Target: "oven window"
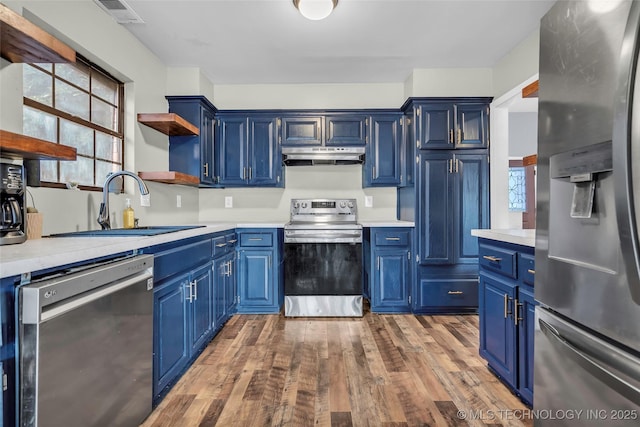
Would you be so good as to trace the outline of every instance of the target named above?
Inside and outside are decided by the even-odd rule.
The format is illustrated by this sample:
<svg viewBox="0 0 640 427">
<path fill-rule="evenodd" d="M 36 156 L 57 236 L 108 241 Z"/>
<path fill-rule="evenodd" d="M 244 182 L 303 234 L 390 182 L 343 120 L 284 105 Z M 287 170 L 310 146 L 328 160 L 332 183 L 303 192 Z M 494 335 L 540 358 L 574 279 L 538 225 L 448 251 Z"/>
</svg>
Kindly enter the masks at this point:
<svg viewBox="0 0 640 427">
<path fill-rule="evenodd" d="M 285 295 L 293 296 L 318 295 L 362 295 L 362 244 L 358 243 L 285 243 L 285 270 Z"/>
</svg>

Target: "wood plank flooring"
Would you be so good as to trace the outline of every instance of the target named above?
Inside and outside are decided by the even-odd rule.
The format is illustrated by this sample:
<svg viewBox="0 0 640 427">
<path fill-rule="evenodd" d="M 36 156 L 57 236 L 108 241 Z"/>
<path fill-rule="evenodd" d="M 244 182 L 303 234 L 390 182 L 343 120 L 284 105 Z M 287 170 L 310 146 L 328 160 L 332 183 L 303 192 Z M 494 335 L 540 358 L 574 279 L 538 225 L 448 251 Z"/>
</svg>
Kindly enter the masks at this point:
<svg viewBox="0 0 640 427">
<path fill-rule="evenodd" d="M 285 318 L 281 315 L 237 315 L 232 318 L 144 423 L 142 427 L 251 426 L 481 426 L 488 425 L 533 426 L 528 410 L 486 367 L 486 362 L 478 356 L 478 319 L 476 315 L 445 316 L 383 315 L 367 313 L 362 319 Z"/>
</svg>

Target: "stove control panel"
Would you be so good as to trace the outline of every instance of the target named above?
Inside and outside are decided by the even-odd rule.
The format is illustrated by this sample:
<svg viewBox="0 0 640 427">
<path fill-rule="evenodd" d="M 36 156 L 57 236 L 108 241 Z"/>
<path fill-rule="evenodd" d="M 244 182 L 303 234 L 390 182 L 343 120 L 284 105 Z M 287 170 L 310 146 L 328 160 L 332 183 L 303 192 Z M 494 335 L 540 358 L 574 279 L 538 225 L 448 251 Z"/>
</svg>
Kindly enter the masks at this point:
<svg viewBox="0 0 640 427">
<path fill-rule="evenodd" d="M 356 199 L 292 199 L 290 211 L 292 218 L 307 215 L 332 215 L 341 216 L 346 215 L 355 216 L 357 213 L 357 206 Z"/>
</svg>

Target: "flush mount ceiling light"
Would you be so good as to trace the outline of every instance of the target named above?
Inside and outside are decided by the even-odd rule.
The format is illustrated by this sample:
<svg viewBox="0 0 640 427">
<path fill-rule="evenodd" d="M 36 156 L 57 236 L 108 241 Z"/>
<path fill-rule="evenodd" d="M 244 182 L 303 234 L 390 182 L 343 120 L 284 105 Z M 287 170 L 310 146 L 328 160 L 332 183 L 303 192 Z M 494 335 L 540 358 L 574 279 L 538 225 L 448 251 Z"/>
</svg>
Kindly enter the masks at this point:
<svg viewBox="0 0 640 427">
<path fill-rule="evenodd" d="M 305 18 L 312 20 L 320 20 L 328 17 L 336 6 L 337 6 L 338 0 L 293 0 L 294 5 Z"/>
</svg>

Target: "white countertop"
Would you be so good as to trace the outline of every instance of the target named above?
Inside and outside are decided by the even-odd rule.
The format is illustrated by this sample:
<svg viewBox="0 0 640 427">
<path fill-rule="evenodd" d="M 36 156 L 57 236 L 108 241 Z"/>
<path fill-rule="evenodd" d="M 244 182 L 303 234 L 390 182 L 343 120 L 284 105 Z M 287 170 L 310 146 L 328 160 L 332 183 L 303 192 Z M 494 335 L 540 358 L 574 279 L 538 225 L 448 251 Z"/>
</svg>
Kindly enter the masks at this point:
<svg viewBox="0 0 640 427">
<path fill-rule="evenodd" d="M 535 229 L 475 229 L 471 231 L 471 235 L 479 237 L 526 246 L 535 247 Z"/>
<path fill-rule="evenodd" d="M 414 227 L 415 223 L 410 221 L 392 220 L 376 220 L 366 221 L 358 221 L 364 227 Z"/>
</svg>

